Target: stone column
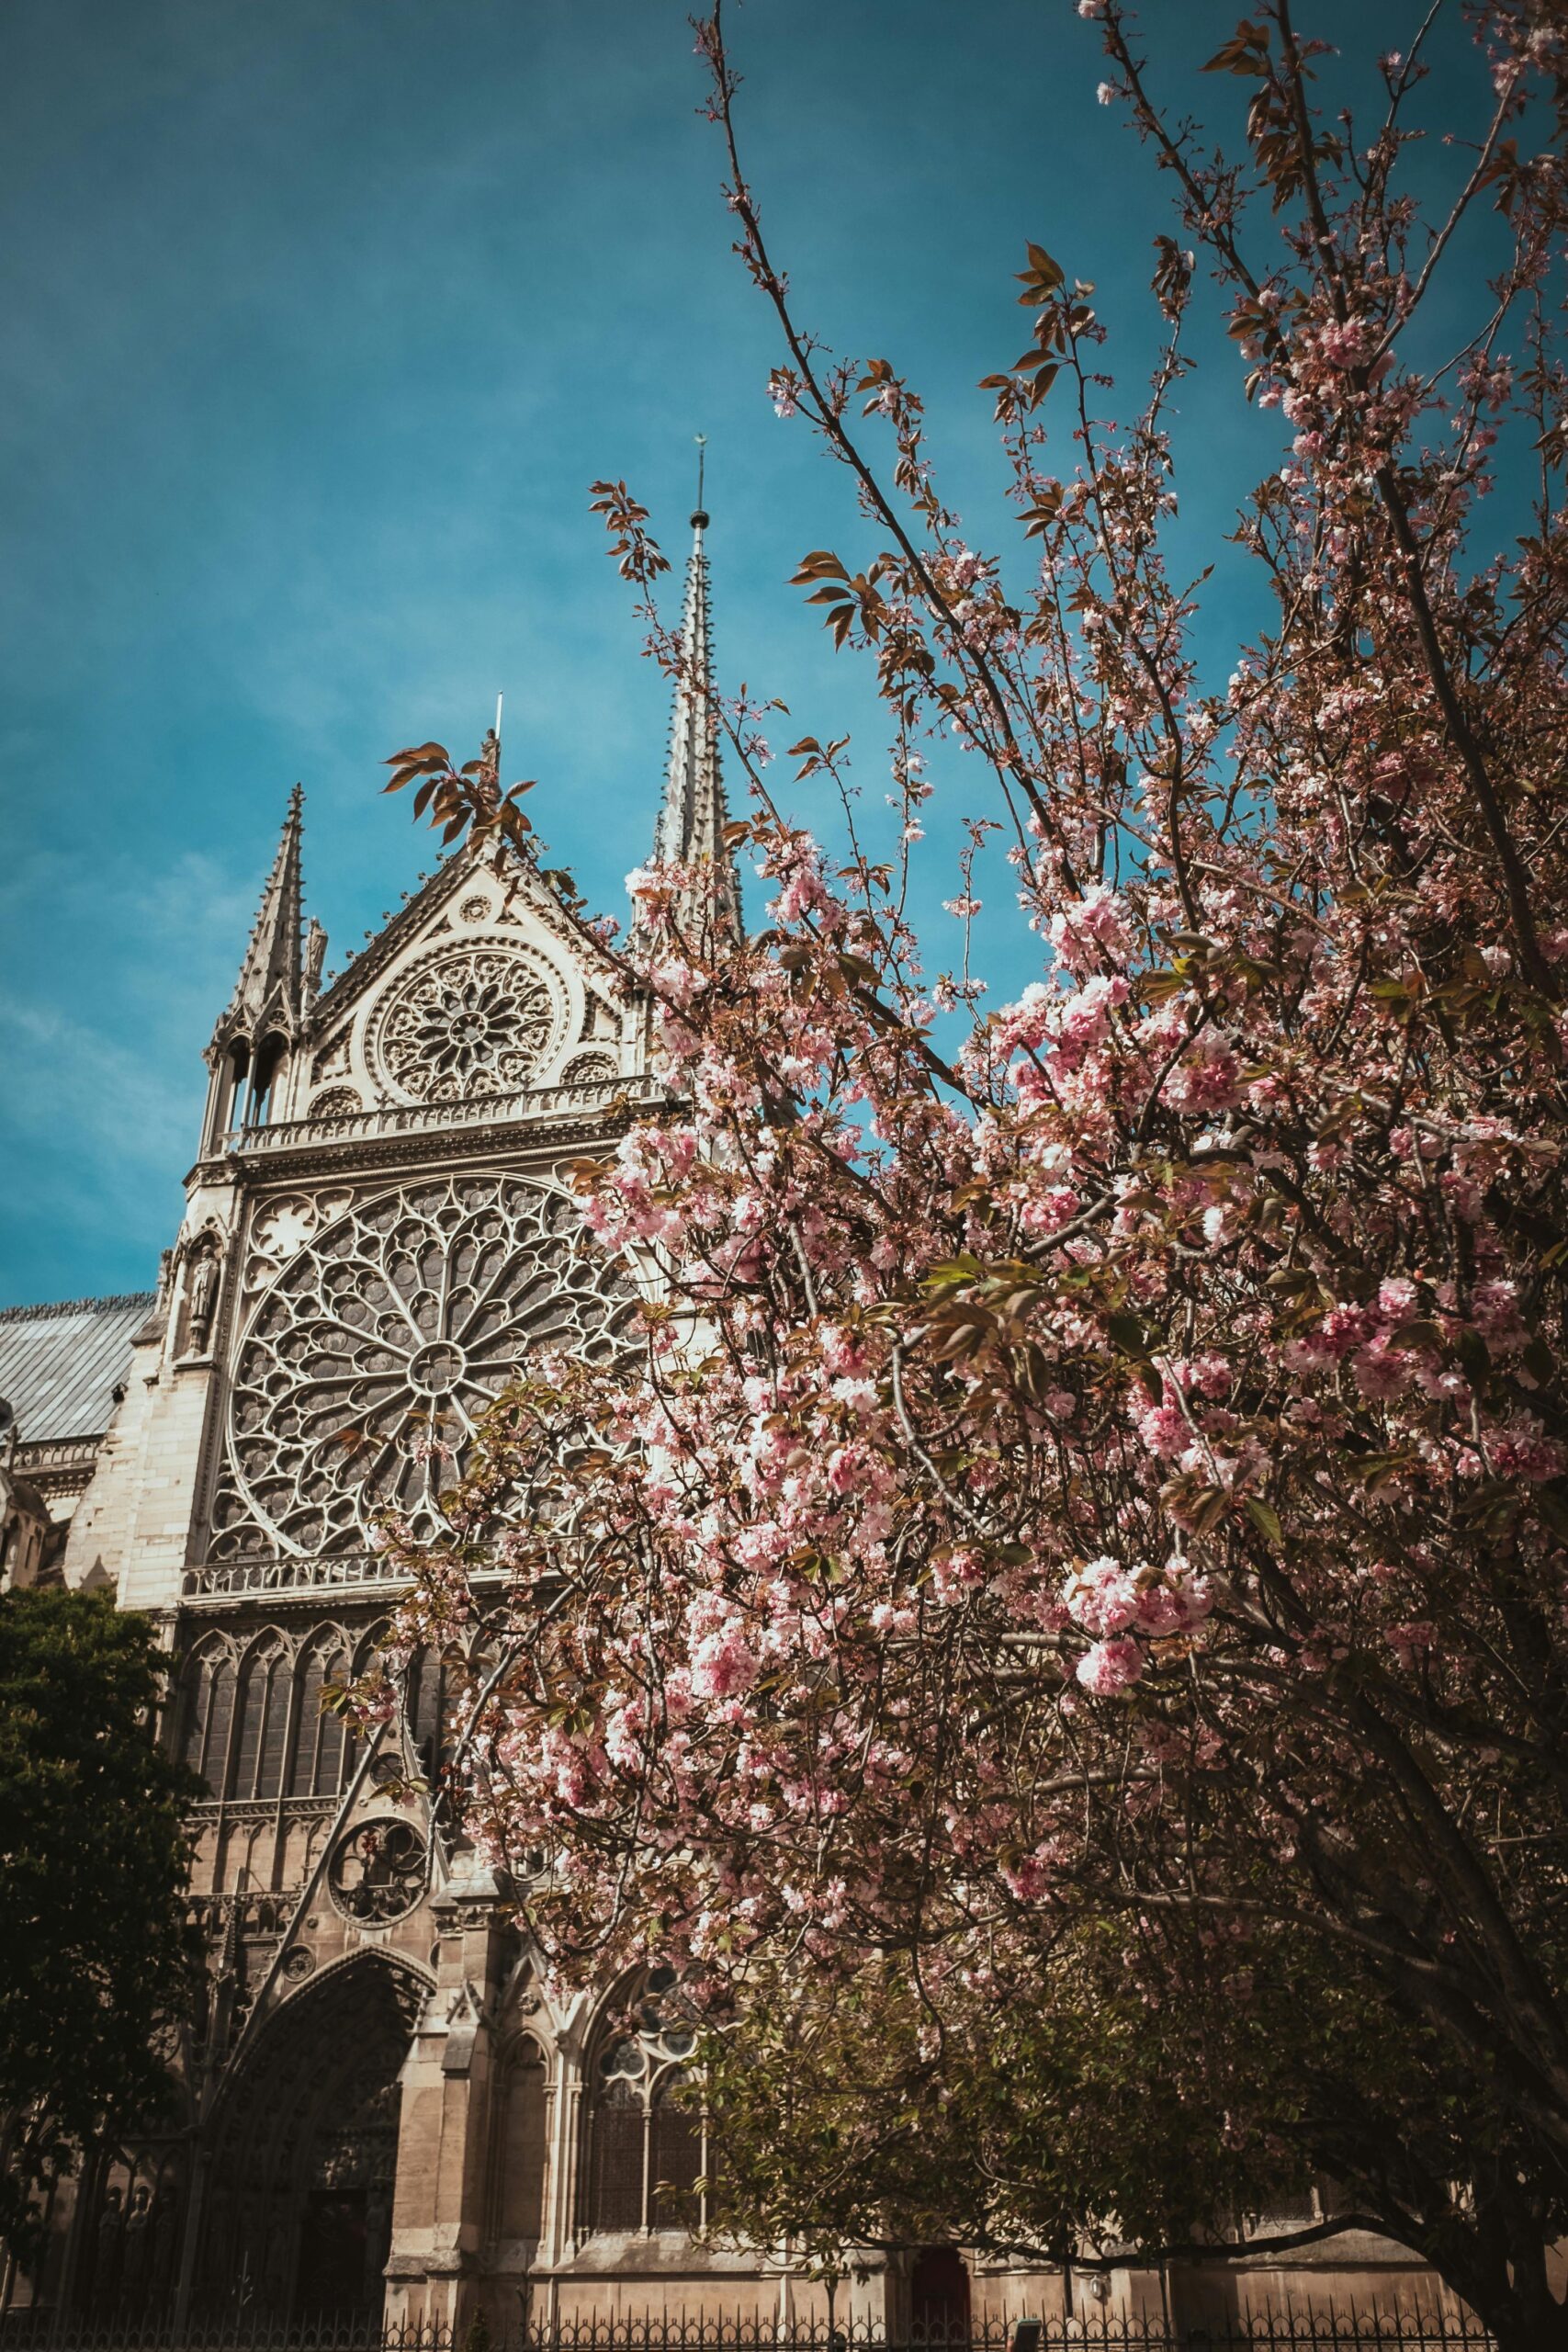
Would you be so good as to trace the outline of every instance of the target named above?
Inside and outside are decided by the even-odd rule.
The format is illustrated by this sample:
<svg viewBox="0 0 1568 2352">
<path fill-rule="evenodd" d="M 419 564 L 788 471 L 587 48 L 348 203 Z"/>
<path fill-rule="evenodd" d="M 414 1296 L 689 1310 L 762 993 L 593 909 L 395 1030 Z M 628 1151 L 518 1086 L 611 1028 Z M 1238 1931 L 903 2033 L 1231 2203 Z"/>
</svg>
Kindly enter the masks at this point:
<svg viewBox="0 0 1568 2352">
<path fill-rule="evenodd" d="M 460 2337 L 473 2314 L 488 2304 L 484 2265 L 498 2013 L 516 1943 L 506 1900 L 493 1875 L 460 1857 L 456 1876 L 432 1905 L 439 1937 L 438 1983 L 421 2019 L 403 2070 L 386 2313 L 388 2324 L 443 2324 Z M 493 2325 L 506 2315 L 486 2311 Z"/>
<path fill-rule="evenodd" d="M 552 2098 L 549 2112 L 549 2137 L 539 2264 L 554 2272 L 570 2260 L 574 2251 L 579 2222 L 578 2200 L 582 2157 L 581 2136 L 583 2119 L 583 2045 L 592 2009 L 587 1996 L 580 1996 L 558 2028 L 551 2079 Z"/>
</svg>

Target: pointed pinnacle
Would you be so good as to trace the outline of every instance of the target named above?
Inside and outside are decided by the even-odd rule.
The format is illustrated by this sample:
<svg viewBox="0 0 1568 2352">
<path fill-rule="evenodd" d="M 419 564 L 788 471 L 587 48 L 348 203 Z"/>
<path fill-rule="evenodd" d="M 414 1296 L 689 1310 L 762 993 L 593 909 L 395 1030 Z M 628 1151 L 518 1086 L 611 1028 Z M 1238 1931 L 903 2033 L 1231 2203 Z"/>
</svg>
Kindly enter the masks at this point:
<svg viewBox="0 0 1568 2352">
<path fill-rule="evenodd" d="M 273 1021 L 292 1029 L 302 1014 L 302 883 L 300 844 L 303 804 L 302 786 L 297 782 L 290 792 L 278 847 L 264 889 L 232 996 L 215 1034 L 245 1034 L 257 1043 L 263 1029 Z"/>
<path fill-rule="evenodd" d="M 727 813 L 722 780 L 712 660 L 707 564 L 703 535 L 709 518 L 700 504 L 692 516 L 694 538 L 685 578 L 681 633 L 681 667 L 676 684 L 663 797 L 655 833 L 654 854 L 659 861 L 690 865 L 707 861 L 722 872 L 725 923 L 738 933 L 739 921 L 739 889 L 731 853 L 724 840 Z"/>
</svg>

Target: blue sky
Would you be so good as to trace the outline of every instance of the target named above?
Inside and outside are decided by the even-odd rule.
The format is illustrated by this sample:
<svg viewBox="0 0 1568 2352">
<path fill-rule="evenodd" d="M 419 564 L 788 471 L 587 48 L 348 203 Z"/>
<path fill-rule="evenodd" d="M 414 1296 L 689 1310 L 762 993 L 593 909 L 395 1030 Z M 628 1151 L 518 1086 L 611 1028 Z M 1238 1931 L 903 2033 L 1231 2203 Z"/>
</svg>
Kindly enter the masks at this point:
<svg viewBox="0 0 1568 2352">
<path fill-rule="evenodd" d="M 652 829 L 666 707 L 585 496 L 594 476 L 626 476 L 682 547 L 695 431 L 706 431 L 719 665 L 791 705 L 781 734 L 857 732 L 865 792 L 878 798 L 880 728 L 855 667 L 831 656 L 787 577 L 805 548 L 854 539 L 844 480 L 764 397 L 777 338 L 737 262 L 682 0 L 8 0 L 0 93 L 0 786 L 6 813 L 0 911 L 9 1049 L 0 1097 L 0 1299 L 27 1301 L 146 1285 L 175 1228 L 205 1083 L 201 1050 L 228 993 L 292 782 L 307 787 L 307 903 L 329 928 L 333 966 L 433 860 L 401 802 L 378 797 L 378 763 L 401 743 L 433 735 L 469 753 L 503 689 L 508 775 L 539 777 L 531 811 L 594 906 L 613 910 Z M 1031 236 L 1097 284 L 1117 364 L 1137 372 L 1154 317 L 1145 285 L 1166 190 L 1119 118 L 1097 106 L 1098 40 L 1062 0 L 753 0 L 731 12 L 751 175 L 804 316 L 830 342 L 906 366 L 925 394 L 947 492 L 981 544 L 994 538 L 1001 477 L 978 377 L 1021 347 L 1011 276 Z M 1224 359 L 1184 389 L 1184 525 L 1197 563 L 1216 553 L 1235 497 L 1268 456 L 1264 424 L 1239 429 Z M 1148 41 L 1189 98 L 1235 116 L 1241 85 L 1189 73 L 1232 28 L 1237 0 L 1152 0 Z M 1376 0 L 1374 39 L 1397 44 L 1420 12 Z M 1314 21 L 1352 41 L 1369 14 L 1333 0 Z M 1242 616 L 1217 598 L 1216 641 Z M 926 903 L 952 891 L 945 858 Z"/>
</svg>

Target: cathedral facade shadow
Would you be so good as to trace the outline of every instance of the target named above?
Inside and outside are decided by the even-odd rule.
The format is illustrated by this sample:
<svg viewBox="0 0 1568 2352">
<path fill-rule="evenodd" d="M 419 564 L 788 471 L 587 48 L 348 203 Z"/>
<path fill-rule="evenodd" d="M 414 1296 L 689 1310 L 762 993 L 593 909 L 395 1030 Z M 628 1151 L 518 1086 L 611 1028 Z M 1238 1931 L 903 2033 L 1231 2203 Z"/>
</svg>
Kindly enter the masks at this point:
<svg viewBox="0 0 1568 2352">
<path fill-rule="evenodd" d="M 215 2118 L 198 2233 L 196 2307 L 214 2318 L 243 2314 L 272 2321 L 295 2312 L 354 2313 L 379 2312 L 383 2296 L 398 2148 L 399 2078 L 429 1982 L 399 1960 L 364 1953 L 343 1963 L 295 1996 L 263 2028 Z"/>
</svg>

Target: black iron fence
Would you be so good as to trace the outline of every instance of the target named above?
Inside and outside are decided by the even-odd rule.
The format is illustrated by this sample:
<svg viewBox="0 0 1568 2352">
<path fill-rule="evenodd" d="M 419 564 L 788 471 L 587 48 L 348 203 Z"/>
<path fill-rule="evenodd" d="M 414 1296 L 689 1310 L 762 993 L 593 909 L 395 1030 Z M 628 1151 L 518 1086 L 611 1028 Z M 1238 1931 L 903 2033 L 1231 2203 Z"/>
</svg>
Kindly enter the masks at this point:
<svg viewBox="0 0 1568 2352">
<path fill-rule="evenodd" d="M 481 2318 L 455 2331 L 445 2325 L 387 2325 L 365 2313 L 269 2323 L 235 2316 L 221 2322 L 195 2320 L 179 2328 L 158 2321 L 77 2320 L 40 2312 L 14 2312 L 0 2322 L 0 2352 L 1491 2352 L 1492 2339 L 1477 2322 L 1435 2310 L 1412 2314 L 1290 2314 L 1217 2322 L 1125 2316 L 1093 2310 L 1081 2317 L 1019 2320 L 949 2331 L 935 2329 L 896 2335 L 850 2323 L 830 2328 L 825 2321 L 780 2323 L 752 2315 L 733 2319 L 678 2315 L 581 2317 L 502 2327 Z"/>
</svg>

